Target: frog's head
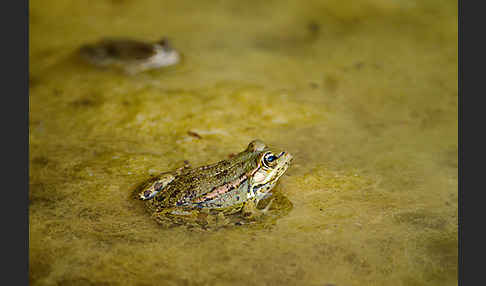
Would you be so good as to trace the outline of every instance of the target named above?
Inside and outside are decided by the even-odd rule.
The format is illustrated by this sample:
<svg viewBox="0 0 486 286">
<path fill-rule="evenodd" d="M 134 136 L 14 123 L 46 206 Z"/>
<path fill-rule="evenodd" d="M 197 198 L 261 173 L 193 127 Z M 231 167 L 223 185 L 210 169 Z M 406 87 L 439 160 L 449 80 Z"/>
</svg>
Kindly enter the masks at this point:
<svg viewBox="0 0 486 286">
<path fill-rule="evenodd" d="M 162 39 L 155 43 L 154 47 L 156 52 L 155 56 L 153 58 L 153 62 L 160 66 L 167 66 L 171 65 L 176 64 L 181 61 L 181 55 L 173 48 L 172 47 L 168 39 L 164 37 Z"/>
<path fill-rule="evenodd" d="M 260 140 L 254 140 L 248 146 L 247 150 L 259 153 L 257 157 L 257 162 L 258 166 L 255 170 L 250 181 L 250 192 L 257 200 L 257 201 L 265 197 L 273 188 L 276 184 L 279 178 L 284 174 L 293 158 L 292 155 L 286 152 L 275 152 L 271 150 Z"/>
<path fill-rule="evenodd" d="M 165 52 L 170 52 L 174 51 L 174 50 L 168 38 L 164 37 L 155 43 L 157 47 L 161 48 Z"/>
</svg>

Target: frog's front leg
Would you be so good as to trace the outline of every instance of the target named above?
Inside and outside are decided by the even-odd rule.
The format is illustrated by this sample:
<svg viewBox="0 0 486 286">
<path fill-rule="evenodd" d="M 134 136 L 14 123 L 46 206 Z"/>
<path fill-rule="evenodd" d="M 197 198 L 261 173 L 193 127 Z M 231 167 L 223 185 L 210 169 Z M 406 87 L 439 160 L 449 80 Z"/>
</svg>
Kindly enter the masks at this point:
<svg viewBox="0 0 486 286">
<path fill-rule="evenodd" d="M 259 217 L 266 214 L 270 208 L 272 204 L 274 199 L 271 199 L 269 203 L 262 209 L 261 210 L 257 208 L 257 203 L 259 203 L 255 200 L 253 200 L 247 201 L 243 207 L 242 211 L 243 215 L 244 215 L 251 219 Z"/>
</svg>

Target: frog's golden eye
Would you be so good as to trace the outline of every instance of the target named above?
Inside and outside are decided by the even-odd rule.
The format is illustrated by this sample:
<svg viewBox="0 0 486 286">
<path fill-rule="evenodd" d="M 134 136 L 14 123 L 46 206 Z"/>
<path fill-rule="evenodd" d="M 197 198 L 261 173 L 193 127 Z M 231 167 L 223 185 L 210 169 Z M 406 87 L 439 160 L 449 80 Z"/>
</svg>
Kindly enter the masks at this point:
<svg viewBox="0 0 486 286">
<path fill-rule="evenodd" d="M 274 165 L 278 157 L 273 154 L 270 151 L 263 156 L 263 158 L 262 162 L 265 167 L 269 168 Z"/>
<path fill-rule="evenodd" d="M 272 162 L 277 159 L 277 156 L 273 155 L 269 155 L 271 156 L 267 156 L 266 159 L 267 162 Z"/>
</svg>

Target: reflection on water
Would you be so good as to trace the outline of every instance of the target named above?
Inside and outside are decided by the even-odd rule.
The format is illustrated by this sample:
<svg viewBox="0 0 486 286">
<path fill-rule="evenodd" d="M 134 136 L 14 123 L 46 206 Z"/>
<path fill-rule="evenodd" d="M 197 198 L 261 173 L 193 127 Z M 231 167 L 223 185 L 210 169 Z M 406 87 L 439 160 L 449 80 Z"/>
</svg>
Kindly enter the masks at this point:
<svg viewBox="0 0 486 286">
<path fill-rule="evenodd" d="M 30 242 L 30 280 L 32 285 L 437 285 L 457 285 L 457 3 L 452 1 L 395 1 L 359 0 L 350 5 L 340 1 L 245 1 L 209 3 L 189 1 L 49 1 L 30 2 Z M 181 167 L 187 159 L 195 166 L 216 162 L 242 149 L 255 137 L 294 154 L 294 161 L 276 188 L 294 207 L 274 222 L 257 227 L 245 226 L 209 231 L 189 231 L 179 228 L 162 230 L 132 195 L 133 187 L 153 174 Z M 166 35 L 184 58 L 180 65 L 130 76 L 110 69 L 96 69 L 79 61 L 74 53 L 81 45 L 109 36 L 154 41 Z"/>
</svg>

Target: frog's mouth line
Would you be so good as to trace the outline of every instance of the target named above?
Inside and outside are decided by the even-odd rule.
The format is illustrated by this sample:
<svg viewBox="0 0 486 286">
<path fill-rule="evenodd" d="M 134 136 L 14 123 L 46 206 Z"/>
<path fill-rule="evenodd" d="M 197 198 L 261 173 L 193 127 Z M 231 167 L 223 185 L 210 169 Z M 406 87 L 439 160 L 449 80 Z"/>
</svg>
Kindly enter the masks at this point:
<svg viewBox="0 0 486 286">
<path fill-rule="evenodd" d="M 249 198 L 252 197 L 257 197 L 258 199 L 259 194 L 262 198 L 264 197 L 271 191 L 288 167 L 289 162 L 286 162 L 282 167 L 277 170 L 276 171 L 278 175 L 274 176 L 274 178 L 264 183 L 259 184 L 252 187 L 250 192 L 250 187 L 249 185 L 248 194 Z M 286 153 L 284 152 L 283 152 L 279 154 L 279 158 Z M 264 188 L 267 190 L 259 192 L 259 191 Z"/>
</svg>

